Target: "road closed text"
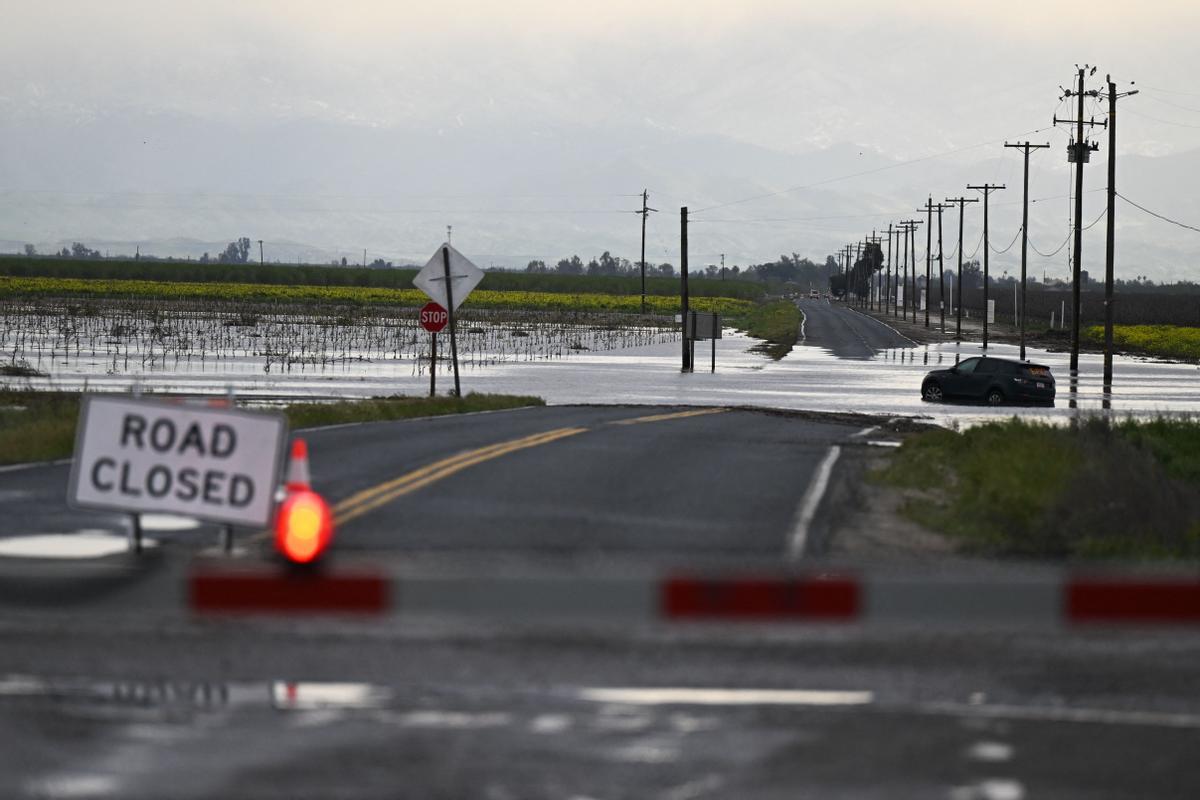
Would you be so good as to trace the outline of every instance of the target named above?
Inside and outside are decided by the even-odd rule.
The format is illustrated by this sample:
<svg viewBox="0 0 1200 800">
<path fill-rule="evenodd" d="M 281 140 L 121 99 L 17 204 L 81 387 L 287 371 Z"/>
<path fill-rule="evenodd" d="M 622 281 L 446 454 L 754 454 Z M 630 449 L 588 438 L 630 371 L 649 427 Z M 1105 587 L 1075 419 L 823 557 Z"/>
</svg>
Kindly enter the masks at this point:
<svg viewBox="0 0 1200 800">
<path fill-rule="evenodd" d="M 129 399 L 91 398 L 87 410 L 86 431 L 81 435 L 72 476 L 73 500 L 79 505 L 132 510 L 156 510 L 221 521 L 263 524 L 269 519 L 283 431 L 282 420 L 276 416 L 232 410 L 201 408 Z"/>
</svg>

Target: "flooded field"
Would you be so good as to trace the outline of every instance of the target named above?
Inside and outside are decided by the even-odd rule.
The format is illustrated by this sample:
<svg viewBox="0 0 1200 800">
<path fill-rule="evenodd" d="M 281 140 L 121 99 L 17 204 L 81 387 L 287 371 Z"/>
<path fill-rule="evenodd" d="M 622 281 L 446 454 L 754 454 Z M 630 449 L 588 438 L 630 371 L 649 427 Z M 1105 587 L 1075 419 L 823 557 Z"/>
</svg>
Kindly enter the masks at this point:
<svg viewBox="0 0 1200 800">
<path fill-rule="evenodd" d="M 94 378 L 101 385 L 169 379 L 207 378 L 239 382 L 251 376 L 298 377 L 427 376 L 430 368 L 432 336 L 418 325 L 415 309 L 355 309 L 343 307 L 294 309 L 269 306 L 172 303 L 168 305 L 138 303 L 92 304 L 40 302 L 37 304 L 0 304 L 0 350 L 9 373 L 71 384 Z M 502 364 L 566 359 L 583 352 L 617 350 L 675 341 L 680 333 L 666 319 L 622 314 L 470 311 L 459 316 L 457 330 L 459 364 L 466 370 Z M 447 331 L 439 336 L 438 372 L 449 371 L 450 339 Z"/>
</svg>

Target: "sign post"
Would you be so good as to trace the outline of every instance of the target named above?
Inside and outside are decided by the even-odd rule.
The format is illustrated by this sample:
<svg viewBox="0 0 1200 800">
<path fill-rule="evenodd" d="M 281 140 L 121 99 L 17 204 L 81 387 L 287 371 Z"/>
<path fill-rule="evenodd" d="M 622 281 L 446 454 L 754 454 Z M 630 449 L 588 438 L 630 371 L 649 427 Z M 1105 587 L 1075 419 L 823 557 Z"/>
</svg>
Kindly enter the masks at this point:
<svg viewBox="0 0 1200 800">
<path fill-rule="evenodd" d="M 220 524 L 265 527 L 271 522 L 287 430 L 284 416 L 234 409 L 193 406 L 122 396 L 90 396 L 85 397 L 81 411 L 67 498 L 72 507 L 126 512 L 133 515 L 132 550 L 140 552 L 141 534 L 138 513 L 153 512 L 182 515 Z"/>
<path fill-rule="evenodd" d="M 430 386 L 430 397 L 435 397 L 436 391 L 437 334 L 446 327 L 449 317 L 449 312 L 436 302 L 430 301 L 420 310 L 419 319 L 423 328 L 431 333 Z"/>
<path fill-rule="evenodd" d="M 455 380 L 455 396 L 461 396 L 457 355 L 455 312 L 459 306 L 483 278 L 483 272 L 448 243 L 443 244 L 414 278 L 413 284 L 447 311 L 451 342 L 451 350 Z"/>
</svg>

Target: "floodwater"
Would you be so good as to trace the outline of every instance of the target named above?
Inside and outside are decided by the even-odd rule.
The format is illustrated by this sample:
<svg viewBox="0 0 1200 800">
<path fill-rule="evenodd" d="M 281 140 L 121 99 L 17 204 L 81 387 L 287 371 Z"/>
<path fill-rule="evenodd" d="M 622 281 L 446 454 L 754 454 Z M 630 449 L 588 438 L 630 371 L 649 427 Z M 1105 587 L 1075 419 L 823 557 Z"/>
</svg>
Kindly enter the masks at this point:
<svg viewBox="0 0 1200 800">
<path fill-rule="evenodd" d="M 1077 380 L 1070 380 L 1068 355 L 1028 348 L 1028 359 L 1050 366 L 1057 381 L 1058 398 L 1054 408 L 1001 407 L 995 409 L 973 404 L 931 404 L 920 400 L 919 389 L 923 373 L 984 352 L 977 343 L 942 343 L 885 350 L 869 361 L 839 359 L 821 348 L 800 345 L 779 362 L 750 350 L 758 341 L 728 329 L 716 347 L 716 372 L 710 374 L 710 342 L 697 343 L 695 374 L 681 374 L 681 344 L 669 342 L 609 350 L 577 351 L 567 360 L 514 361 L 464 367 L 460 375 L 463 392 L 495 392 L 538 395 L 551 404 L 649 404 L 720 405 L 926 417 L 941 424 L 967 424 L 1014 415 L 1064 421 L 1083 412 L 1140 416 L 1200 414 L 1200 368 L 1193 365 L 1123 357 L 1115 358 L 1110 412 L 1105 412 L 1101 382 L 1102 356 L 1083 353 Z M 419 395 L 429 391 L 429 374 L 417 374 L 410 359 L 352 361 L 335 369 L 266 373 L 254 358 L 230 358 L 204 368 L 171 366 L 113 376 L 85 359 L 59 357 L 49 378 L 9 379 L 9 385 L 96 391 L 128 391 L 136 387 L 154 393 L 219 394 L 232 390 L 241 398 L 261 400 L 351 398 L 396 394 Z M 987 354 L 1016 358 L 1016 346 L 993 343 Z M 439 370 L 437 390 L 443 394 L 453 386 L 451 374 Z"/>
</svg>

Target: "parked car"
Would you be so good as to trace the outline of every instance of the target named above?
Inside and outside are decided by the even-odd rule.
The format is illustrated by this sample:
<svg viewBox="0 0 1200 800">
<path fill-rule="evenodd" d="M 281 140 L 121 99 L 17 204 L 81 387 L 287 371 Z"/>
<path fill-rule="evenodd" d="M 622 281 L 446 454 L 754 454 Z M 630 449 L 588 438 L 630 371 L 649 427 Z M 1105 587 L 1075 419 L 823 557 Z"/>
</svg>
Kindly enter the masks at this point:
<svg viewBox="0 0 1200 800">
<path fill-rule="evenodd" d="M 815 289 L 811 289 L 809 295 L 810 299 L 820 299 L 821 296 L 819 291 Z"/>
<path fill-rule="evenodd" d="M 922 382 L 921 393 L 923 400 L 935 402 L 951 398 L 981 400 L 991 405 L 1010 403 L 1028 403 L 1053 404 L 1055 396 L 1055 381 L 1048 367 L 1027 362 L 990 357 L 972 357 L 964 360 L 953 367 L 929 372 Z"/>
</svg>

